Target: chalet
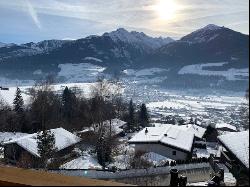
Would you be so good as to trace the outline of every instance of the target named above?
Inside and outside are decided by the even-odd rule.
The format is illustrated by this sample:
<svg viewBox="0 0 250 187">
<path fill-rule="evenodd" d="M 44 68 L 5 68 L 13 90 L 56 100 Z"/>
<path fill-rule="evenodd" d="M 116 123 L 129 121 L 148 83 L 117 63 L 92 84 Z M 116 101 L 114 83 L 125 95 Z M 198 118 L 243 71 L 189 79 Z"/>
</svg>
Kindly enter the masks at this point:
<svg viewBox="0 0 250 187">
<path fill-rule="evenodd" d="M 129 144 L 134 144 L 135 146 L 135 151 L 138 152 L 153 152 L 174 160 L 186 160 L 190 158 L 191 158 L 193 150 L 194 138 L 194 134 L 186 131 L 184 131 L 173 125 L 166 125 L 168 126 L 154 127 L 149 127 L 144 129 L 138 133 L 131 139 L 129 140 Z"/>
<path fill-rule="evenodd" d="M 4 143 L 4 157 L 6 161 L 7 162 L 13 164 L 17 164 L 21 159 L 24 154 L 27 155 L 32 162 L 32 166 L 37 167 L 37 163 L 39 162 L 40 156 L 38 152 L 37 143 L 37 133 L 33 133 L 35 134 L 29 134 L 16 139 L 12 139 L 11 141 L 5 142 Z M 66 157 L 70 155 L 75 145 L 79 142 L 80 142 L 80 138 L 76 136 L 68 131 L 62 128 L 56 128 L 58 129 L 53 129 L 50 131 L 54 134 L 55 138 L 55 146 L 57 151 L 55 155 L 55 157 L 59 158 L 60 157 Z"/>
<path fill-rule="evenodd" d="M 242 132 L 231 132 L 224 135 L 222 135 L 218 137 L 219 143 L 222 145 L 220 161 L 226 165 L 234 175 L 235 177 L 249 174 L 249 131 L 244 131 Z"/>
</svg>

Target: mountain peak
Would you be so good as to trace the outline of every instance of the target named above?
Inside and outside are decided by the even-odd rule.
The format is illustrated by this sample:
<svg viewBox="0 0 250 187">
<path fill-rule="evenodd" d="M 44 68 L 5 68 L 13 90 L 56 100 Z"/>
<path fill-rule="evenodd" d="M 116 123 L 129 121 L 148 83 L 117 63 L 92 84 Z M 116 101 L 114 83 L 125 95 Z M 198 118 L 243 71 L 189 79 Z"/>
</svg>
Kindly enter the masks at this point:
<svg viewBox="0 0 250 187">
<path fill-rule="evenodd" d="M 210 30 L 214 30 L 221 29 L 221 27 L 217 25 L 213 24 L 208 24 L 207 26 L 203 27 L 203 29 Z"/>
<path fill-rule="evenodd" d="M 137 44 L 145 46 L 149 48 L 151 48 L 155 49 L 160 47 L 173 41 L 175 41 L 171 38 L 163 38 L 161 37 L 157 38 L 151 37 L 142 32 L 132 31 L 130 32 L 123 28 L 119 28 L 115 31 L 113 31 L 109 33 L 105 33 L 104 36 L 109 36 L 112 40 L 116 42 L 119 41 L 132 44 Z"/>
<path fill-rule="evenodd" d="M 123 28 L 119 28 L 115 31 L 118 32 L 127 33 L 129 32 L 125 29 Z"/>
<path fill-rule="evenodd" d="M 209 24 L 204 27 L 197 30 L 191 33 L 202 33 L 206 32 L 219 30 L 223 28 L 223 27 L 218 26 L 214 24 Z"/>
<path fill-rule="evenodd" d="M 214 24 L 208 24 L 208 25 L 202 28 L 195 31 L 190 34 L 187 35 L 182 38 L 181 37 L 181 41 L 184 41 L 193 43 L 197 43 L 208 42 L 216 38 L 220 35 L 220 32 L 219 32 L 223 27 L 218 26 Z"/>
</svg>

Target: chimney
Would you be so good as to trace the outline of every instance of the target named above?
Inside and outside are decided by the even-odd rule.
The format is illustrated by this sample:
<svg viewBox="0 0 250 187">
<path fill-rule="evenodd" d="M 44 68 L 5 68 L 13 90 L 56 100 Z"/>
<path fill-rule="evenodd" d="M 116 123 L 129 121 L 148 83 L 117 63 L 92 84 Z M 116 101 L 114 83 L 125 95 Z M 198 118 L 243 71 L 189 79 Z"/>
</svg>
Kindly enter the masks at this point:
<svg viewBox="0 0 250 187">
<path fill-rule="evenodd" d="M 149 133 L 148 132 L 148 129 L 146 127 L 145 134 Z"/>
<path fill-rule="evenodd" d="M 187 177 L 182 175 L 181 175 L 179 179 L 179 186 L 183 187 L 187 186 Z"/>
<path fill-rule="evenodd" d="M 180 172 L 176 169 L 171 169 L 170 172 L 171 175 L 170 186 L 178 186 L 179 181 L 178 176 L 178 172 Z"/>
</svg>

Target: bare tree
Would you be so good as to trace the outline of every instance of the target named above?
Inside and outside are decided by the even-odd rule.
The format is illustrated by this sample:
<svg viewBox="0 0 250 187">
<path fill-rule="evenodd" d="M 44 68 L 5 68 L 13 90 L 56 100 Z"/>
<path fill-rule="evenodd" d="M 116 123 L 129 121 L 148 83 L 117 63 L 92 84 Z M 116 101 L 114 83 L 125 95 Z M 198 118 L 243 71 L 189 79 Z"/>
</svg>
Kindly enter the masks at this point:
<svg viewBox="0 0 250 187">
<path fill-rule="evenodd" d="M 242 120 L 241 118 L 243 124 L 242 125 L 245 129 L 249 129 L 249 88 L 246 92 L 245 97 L 245 102 L 243 103 L 242 104 L 240 108 L 241 116 Z"/>
</svg>

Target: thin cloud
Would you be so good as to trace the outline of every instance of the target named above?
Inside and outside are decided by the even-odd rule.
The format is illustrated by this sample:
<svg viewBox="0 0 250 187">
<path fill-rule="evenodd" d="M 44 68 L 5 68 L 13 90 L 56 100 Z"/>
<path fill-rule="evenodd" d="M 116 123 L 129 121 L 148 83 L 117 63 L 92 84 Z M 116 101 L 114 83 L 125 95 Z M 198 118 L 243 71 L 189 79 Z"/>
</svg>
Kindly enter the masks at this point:
<svg viewBox="0 0 250 187">
<path fill-rule="evenodd" d="M 35 24 L 37 27 L 37 28 L 41 29 L 42 27 L 40 21 L 39 21 L 37 13 L 35 9 L 32 5 L 29 0 L 26 0 L 26 6 L 27 4 L 28 11 Z"/>
<path fill-rule="evenodd" d="M 100 34 L 114 30 L 119 27 L 123 27 L 127 29 L 134 30 L 155 36 L 169 36 L 175 38 L 179 38 L 193 31 L 211 23 L 227 27 L 248 34 L 249 16 L 249 9 L 248 11 L 249 0 L 213 0 L 209 1 L 193 0 L 174 0 L 179 7 L 176 13 L 175 19 L 169 20 L 161 20 L 156 10 L 152 8 L 160 0 L 110 0 L 106 1 L 100 0 L 0 0 L 0 20 L 1 24 L 0 35 L 0 39 L 9 37 L 12 43 L 13 38 L 20 33 L 26 36 L 21 39 L 29 41 L 32 34 L 36 40 L 55 38 L 59 39 L 64 38 L 78 38 L 90 35 Z M 10 31 L 15 34 L 10 37 Z M 27 20 L 27 15 L 32 18 Z M 34 25 L 30 25 L 34 21 Z"/>
</svg>

